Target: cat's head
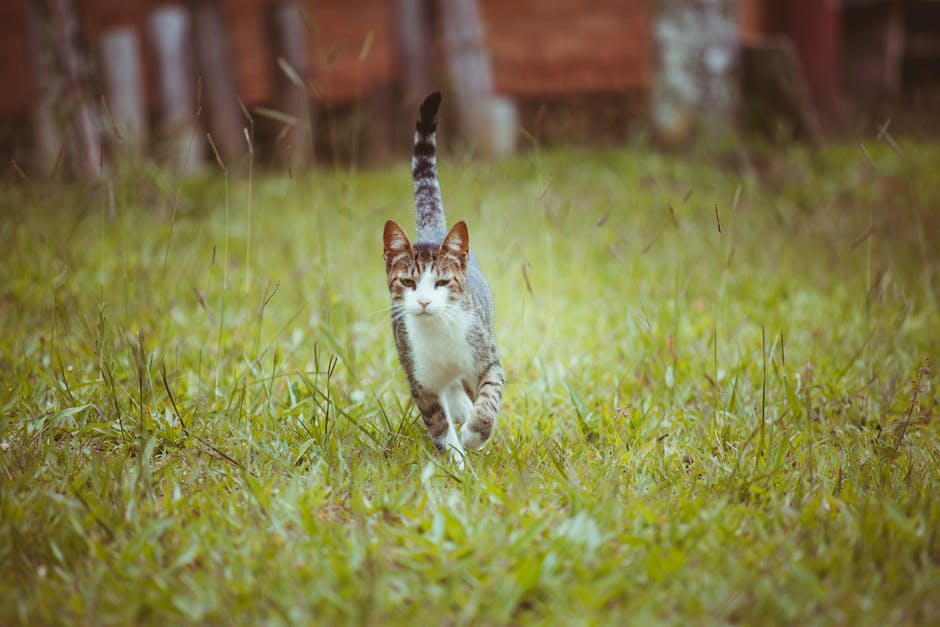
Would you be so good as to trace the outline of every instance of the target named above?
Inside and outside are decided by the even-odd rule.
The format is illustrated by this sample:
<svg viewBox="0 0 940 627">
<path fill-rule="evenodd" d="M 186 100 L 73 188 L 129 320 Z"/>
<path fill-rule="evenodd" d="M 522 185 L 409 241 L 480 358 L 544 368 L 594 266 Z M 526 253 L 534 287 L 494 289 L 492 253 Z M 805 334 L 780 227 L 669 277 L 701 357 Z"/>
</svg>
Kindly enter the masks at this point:
<svg viewBox="0 0 940 627">
<path fill-rule="evenodd" d="M 406 314 L 421 317 L 426 316 L 435 317 L 463 298 L 466 281 L 469 239 L 466 224 L 462 221 L 455 224 L 440 245 L 419 243 L 412 245 L 403 230 L 393 221 L 387 221 L 384 230 L 384 255 L 389 289 L 393 304 L 403 309 Z"/>
</svg>

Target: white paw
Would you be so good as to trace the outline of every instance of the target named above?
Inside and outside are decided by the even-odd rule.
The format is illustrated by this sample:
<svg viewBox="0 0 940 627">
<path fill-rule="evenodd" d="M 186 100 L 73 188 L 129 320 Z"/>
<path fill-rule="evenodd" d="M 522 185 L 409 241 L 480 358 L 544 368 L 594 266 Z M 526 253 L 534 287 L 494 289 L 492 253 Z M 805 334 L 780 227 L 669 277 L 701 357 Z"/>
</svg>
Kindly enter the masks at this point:
<svg viewBox="0 0 940 627">
<path fill-rule="evenodd" d="M 460 437 L 462 446 L 467 449 L 478 449 L 485 443 L 479 433 L 470 430 L 466 424 L 460 429 Z"/>
<path fill-rule="evenodd" d="M 458 470 L 463 470 L 464 468 L 466 454 L 463 449 L 452 446 L 449 450 L 449 454 L 452 462 L 454 463 Z"/>
<path fill-rule="evenodd" d="M 446 435 L 441 447 L 449 456 L 452 462 L 461 470 L 464 468 L 464 461 L 466 453 L 455 430 L 451 427 Z"/>
</svg>

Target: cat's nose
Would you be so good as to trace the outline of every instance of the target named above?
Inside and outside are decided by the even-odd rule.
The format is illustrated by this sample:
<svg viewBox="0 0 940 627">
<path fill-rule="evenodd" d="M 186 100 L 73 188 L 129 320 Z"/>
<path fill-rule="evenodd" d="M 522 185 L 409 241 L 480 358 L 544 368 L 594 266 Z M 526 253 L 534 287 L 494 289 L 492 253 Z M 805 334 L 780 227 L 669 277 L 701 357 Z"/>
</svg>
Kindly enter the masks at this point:
<svg viewBox="0 0 940 627">
<path fill-rule="evenodd" d="M 417 303 L 423 308 L 421 309 L 426 309 L 429 304 L 431 303 L 431 299 L 424 299 L 418 298 Z"/>
</svg>

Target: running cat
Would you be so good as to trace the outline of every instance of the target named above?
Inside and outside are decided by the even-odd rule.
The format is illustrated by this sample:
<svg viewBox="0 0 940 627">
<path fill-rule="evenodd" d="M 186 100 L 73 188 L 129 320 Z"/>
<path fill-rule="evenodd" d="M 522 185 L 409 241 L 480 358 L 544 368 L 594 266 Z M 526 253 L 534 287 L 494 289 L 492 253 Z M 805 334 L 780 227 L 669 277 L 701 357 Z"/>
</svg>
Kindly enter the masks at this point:
<svg viewBox="0 0 940 627">
<path fill-rule="evenodd" d="M 414 195 L 416 204 L 417 242 L 412 244 L 402 229 L 393 221 L 386 222 L 384 230 L 384 257 L 390 294 L 393 332 L 401 363 L 407 375 L 413 397 L 437 450 L 449 452 L 458 467 L 462 468 L 466 449 L 480 448 L 491 436 L 502 399 L 504 374 L 493 329 L 493 303 L 489 288 L 474 257 L 470 252 L 467 225 L 460 220 L 447 232 L 436 166 L 436 114 L 441 101 L 441 93 L 433 92 L 421 105 L 416 127 L 412 165 Z"/>
</svg>

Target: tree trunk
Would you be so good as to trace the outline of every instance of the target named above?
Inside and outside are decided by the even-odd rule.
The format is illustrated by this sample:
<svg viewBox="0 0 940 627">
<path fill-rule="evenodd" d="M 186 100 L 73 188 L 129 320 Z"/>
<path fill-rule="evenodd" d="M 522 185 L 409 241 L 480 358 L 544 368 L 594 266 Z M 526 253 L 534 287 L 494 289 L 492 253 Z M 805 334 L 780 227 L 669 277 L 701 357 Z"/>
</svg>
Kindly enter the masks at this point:
<svg viewBox="0 0 940 627">
<path fill-rule="evenodd" d="M 268 16 L 270 40 L 275 63 L 273 68 L 277 109 L 294 120 L 282 133 L 281 148 L 277 152 L 284 156 L 284 161 L 291 170 L 303 169 L 311 164 L 313 159 L 313 137 L 311 105 L 308 90 L 308 82 L 312 73 L 310 49 L 305 22 L 301 13 L 301 5 L 291 0 L 270 5 Z"/>
<path fill-rule="evenodd" d="M 431 82 L 431 49 L 428 7 L 426 0 L 396 0 L 396 20 L 398 57 L 403 88 L 403 106 L 408 112 L 409 117 L 413 114 L 419 103 L 432 91 Z"/>
<path fill-rule="evenodd" d="M 100 140 L 100 109 L 90 94 L 93 67 L 81 42 L 80 26 L 73 0 L 33 0 L 30 4 L 33 41 L 34 50 L 42 49 L 36 60 L 38 75 L 37 114 L 34 119 L 39 161 L 47 165 L 58 136 L 65 138 L 64 149 L 73 173 L 80 178 L 96 179 L 101 176 L 103 168 Z"/>
<path fill-rule="evenodd" d="M 653 23 L 654 56 L 651 112 L 654 132 L 658 139 L 667 144 L 677 144 L 701 135 L 717 137 L 733 129 L 738 98 L 735 75 L 739 43 L 737 0 L 658 0 Z"/>
<path fill-rule="evenodd" d="M 143 91 L 143 83 L 139 43 L 136 31 L 128 27 L 107 32 L 99 39 L 99 49 L 106 101 L 115 128 L 111 130 L 117 133 L 117 138 L 122 147 L 121 153 L 126 156 L 137 156 L 143 148 L 147 137 L 147 122 Z"/>
<path fill-rule="evenodd" d="M 490 62 L 484 43 L 484 33 L 478 6 L 476 0 L 441 0 L 440 13 L 445 53 L 454 95 L 454 102 L 465 138 L 472 144 L 479 145 L 490 135 L 489 122 L 484 112 L 493 90 Z"/>
<path fill-rule="evenodd" d="M 442 0 L 440 7 L 445 52 L 454 93 L 454 99 L 464 136 L 472 147 L 485 158 L 499 157 L 513 150 L 517 124 L 515 106 L 506 99 L 494 97 L 491 64 L 484 42 L 484 31 L 477 0 Z"/>
<path fill-rule="evenodd" d="M 242 130 L 246 127 L 237 98 L 237 89 L 230 52 L 231 46 L 227 35 L 226 26 L 219 4 L 216 0 L 200 0 L 195 5 L 196 42 L 199 61 L 199 72 L 202 79 L 204 101 L 208 112 L 208 123 L 212 140 L 218 150 L 227 170 L 241 169 L 248 146 Z"/>
<path fill-rule="evenodd" d="M 57 68 L 56 54 L 54 49 L 50 44 L 52 39 L 47 25 L 49 17 L 43 9 L 44 2 L 32 1 L 29 6 L 30 57 L 32 61 L 35 90 L 31 115 L 31 123 L 34 149 L 33 162 L 45 176 L 51 176 L 61 154 L 63 141 L 60 114 L 57 110 L 57 104 L 63 91 L 63 82 L 61 74 Z"/>
<path fill-rule="evenodd" d="M 205 150 L 205 137 L 198 120 L 198 113 L 201 103 L 197 103 L 195 67 L 192 42 L 192 22 L 190 14 L 186 9 L 176 6 L 165 6 L 154 10 L 150 15 L 147 23 L 157 89 L 159 138 L 158 154 L 180 175 L 193 174 L 202 167 Z"/>
<path fill-rule="evenodd" d="M 388 147 L 393 155 L 409 155 L 413 140 L 415 117 L 419 104 L 434 88 L 432 76 L 436 70 L 432 33 L 432 12 L 429 0 L 396 0 L 395 7 L 396 44 L 400 80 L 397 86 L 389 86 L 385 96 L 389 99 L 388 116 Z"/>
<path fill-rule="evenodd" d="M 93 69 L 82 44 L 80 26 L 73 0 L 52 0 L 54 24 L 66 80 L 66 105 L 69 111 L 69 127 L 74 140 L 74 166 L 80 177 L 95 179 L 102 175 L 104 166 L 101 151 L 100 112 L 96 102 L 89 93 L 89 86 L 92 81 Z"/>
</svg>

